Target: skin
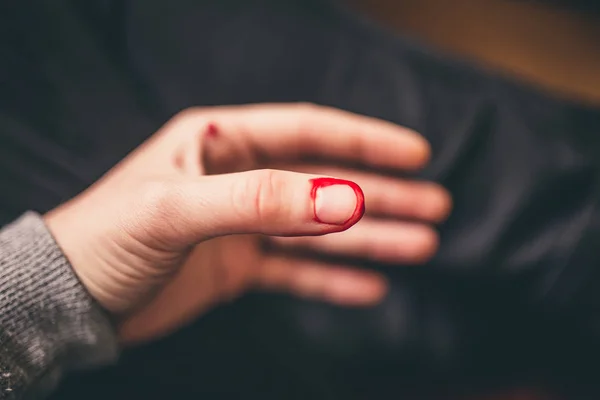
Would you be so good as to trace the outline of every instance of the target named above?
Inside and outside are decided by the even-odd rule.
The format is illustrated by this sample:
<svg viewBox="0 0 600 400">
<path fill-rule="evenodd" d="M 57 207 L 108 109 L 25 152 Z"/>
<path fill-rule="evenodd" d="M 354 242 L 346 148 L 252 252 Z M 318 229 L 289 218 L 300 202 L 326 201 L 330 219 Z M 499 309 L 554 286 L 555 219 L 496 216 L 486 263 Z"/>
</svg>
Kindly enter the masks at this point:
<svg viewBox="0 0 600 400">
<path fill-rule="evenodd" d="M 427 163 L 430 151 L 427 142 L 417 133 L 384 121 L 308 104 L 266 105 L 193 109 L 182 112 L 85 192 L 46 215 L 45 221 L 84 285 L 105 309 L 114 315 L 124 345 L 156 339 L 177 329 L 222 302 L 229 301 L 252 289 L 286 291 L 302 297 L 319 299 L 347 306 L 368 306 L 377 303 L 386 293 L 385 277 L 377 273 L 325 261 L 319 255 L 336 255 L 396 264 L 426 262 L 438 247 L 435 224 L 444 220 L 452 207 L 448 193 L 436 184 L 389 177 L 370 171 L 381 170 L 396 172 L 416 171 Z M 314 183 L 330 177 L 349 180 L 351 203 L 336 203 L 349 205 L 349 214 L 335 223 L 324 223 L 314 212 L 322 212 L 312 196 Z M 298 256 L 297 250 L 311 250 L 315 257 Z M 367 209 L 362 216 L 362 195 Z"/>
</svg>

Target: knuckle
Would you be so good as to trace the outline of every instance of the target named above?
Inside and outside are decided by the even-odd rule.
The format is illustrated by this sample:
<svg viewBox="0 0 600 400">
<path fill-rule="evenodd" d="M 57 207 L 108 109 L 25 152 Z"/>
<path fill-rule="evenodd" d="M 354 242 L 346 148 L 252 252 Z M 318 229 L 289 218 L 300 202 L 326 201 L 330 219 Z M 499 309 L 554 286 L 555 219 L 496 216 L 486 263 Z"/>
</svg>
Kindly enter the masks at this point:
<svg viewBox="0 0 600 400">
<path fill-rule="evenodd" d="M 185 121 L 189 119 L 195 118 L 199 115 L 203 113 L 204 109 L 201 107 L 189 107 L 180 111 L 176 114 L 174 116 L 171 120 L 178 121 Z"/>
<path fill-rule="evenodd" d="M 269 222 L 277 219 L 283 211 L 282 206 L 283 202 L 281 200 L 284 192 L 285 184 L 278 173 L 278 171 L 267 169 L 256 171 L 252 174 L 252 178 L 247 180 L 242 192 L 238 199 L 244 209 L 248 209 L 247 204 L 252 204 L 251 210 L 259 221 L 264 222 Z"/>
<path fill-rule="evenodd" d="M 162 138 L 162 143 L 169 143 L 173 144 L 187 134 L 188 130 L 187 127 L 198 125 L 198 121 L 201 120 L 205 113 L 198 108 L 187 108 L 173 115 L 161 128 L 155 136 Z"/>
<path fill-rule="evenodd" d="M 171 118 L 167 124 L 168 126 L 178 128 L 190 126 L 193 127 L 199 127 L 207 120 L 210 113 L 209 109 L 206 107 L 189 107 L 178 112 Z"/>
</svg>

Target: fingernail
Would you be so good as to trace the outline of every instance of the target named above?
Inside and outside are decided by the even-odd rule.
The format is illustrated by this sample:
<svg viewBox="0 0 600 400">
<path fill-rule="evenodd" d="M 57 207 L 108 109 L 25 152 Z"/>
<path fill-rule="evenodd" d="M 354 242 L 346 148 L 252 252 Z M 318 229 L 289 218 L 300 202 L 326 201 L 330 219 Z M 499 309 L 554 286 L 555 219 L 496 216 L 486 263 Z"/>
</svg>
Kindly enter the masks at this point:
<svg viewBox="0 0 600 400">
<path fill-rule="evenodd" d="M 350 181 L 332 178 L 318 178 L 311 180 L 313 185 L 311 193 L 314 206 L 314 218 L 316 222 L 333 225 L 344 226 L 357 221 L 363 216 L 365 210 L 364 199 L 364 195 L 360 187 L 355 183 Z"/>
</svg>

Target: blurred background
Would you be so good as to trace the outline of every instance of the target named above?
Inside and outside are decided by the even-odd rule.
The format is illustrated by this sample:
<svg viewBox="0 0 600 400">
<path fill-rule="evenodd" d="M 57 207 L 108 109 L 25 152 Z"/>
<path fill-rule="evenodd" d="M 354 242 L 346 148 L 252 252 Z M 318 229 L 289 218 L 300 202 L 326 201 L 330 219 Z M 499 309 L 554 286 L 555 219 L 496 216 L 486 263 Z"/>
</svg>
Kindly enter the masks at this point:
<svg viewBox="0 0 600 400">
<path fill-rule="evenodd" d="M 594 285 L 598 263 L 600 152 L 600 1 L 436 0 L 81 0 L 23 1 L 0 4 L 0 38 L 10 51 L 0 62 L 0 89 L 4 92 L 3 110 L 12 126 L 26 126 L 23 136 L 0 131 L 0 222 L 7 222 L 26 209 L 47 210 L 85 188 L 175 113 L 190 106 L 285 101 L 312 101 L 382 118 L 416 129 L 431 140 L 435 158 L 423 177 L 440 181 L 452 191 L 457 209 L 441 230 L 442 246 L 439 255 L 428 267 L 390 271 L 393 286 L 390 296 L 374 310 L 344 310 L 274 294 L 253 294 L 220 308 L 170 338 L 126 352 L 117 367 L 69 378 L 53 400 L 185 399 L 340 400 L 418 399 L 497 400 L 563 400 L 600 398 L 597 361 L 600 356 L 600 334 Z M 584 208 L 592 210 L 593 221 L 576 233 L 577 240 L 556 243 L 545 239 L 561 238 Z M 551 291 L 539 290 L 556 273 L 562 277 Z M 506 220 L 498 220 L 494 209 L 507 208 Z"/>
<path fill-rule="evenodd" d="M 592 104 L 600 104 L 600 24 L 597 17 L 600 12 L 600 2 L 595 0 L 564 1 L 560 0 L 517 1 L 495 0 L 456 0 L 452 1 L 432 0 L 348 0 L 357 10 L 400 34 L 408 36 L 442 51 L 518 79 L 528 81 L 551 92 Z"/>
</svg>

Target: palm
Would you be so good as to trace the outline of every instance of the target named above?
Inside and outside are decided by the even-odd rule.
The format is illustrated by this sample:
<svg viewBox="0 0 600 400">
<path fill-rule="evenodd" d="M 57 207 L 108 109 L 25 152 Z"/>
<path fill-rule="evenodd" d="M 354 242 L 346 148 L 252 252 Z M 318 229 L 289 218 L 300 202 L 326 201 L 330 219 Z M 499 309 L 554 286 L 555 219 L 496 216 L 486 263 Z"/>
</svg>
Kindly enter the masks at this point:
<svg viewBox="0 0 600 400">
<path fill-rule="evenodd" d="M 218 291 L 221 301 L 233 300 L 239 296 L 255 283 L 257 279 L 257 274 L 264 259 L 264 254 L 260 246 L 260 235 L 239 235 L 219 238 L 200 245 L 197 251 L 201 264 L 203 254 L 210 254 L 214 258 L 208 261 L 205 265 L 212 275 L 206 279 L 202 286 L 210 285 Z M 197 261 L 192 258 L 189 263 L 193 264 Z"/>
<path fill-rule="evenodd" d="M 122 336 L 125 341 L 141 341 L 170 333 L 214 306 L 220 302 L 235 299 L 256 282 L 256 271 L 260 270 L 261 261 L 264 257 L 258 235 L 239 235 L 218 238 L 202 243 L 196 247 L 182 267 L 169 283 L 164 287 L 151 302 L 122 325 Z"/>
</svg>

